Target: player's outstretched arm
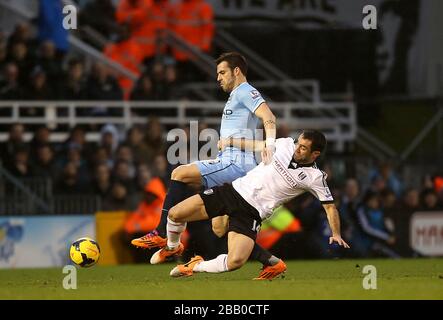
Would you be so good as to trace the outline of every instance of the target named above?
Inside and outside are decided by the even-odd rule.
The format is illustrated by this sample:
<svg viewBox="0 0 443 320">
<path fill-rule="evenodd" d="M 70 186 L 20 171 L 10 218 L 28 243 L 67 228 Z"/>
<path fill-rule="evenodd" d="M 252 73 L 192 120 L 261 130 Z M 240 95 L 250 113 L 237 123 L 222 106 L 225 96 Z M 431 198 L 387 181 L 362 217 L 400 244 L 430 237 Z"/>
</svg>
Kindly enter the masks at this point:
<svg viewBox="0 0 443 320">
<path fill-rule="evenodd" d="M 338 211 L 334 203 L 329 203 L 327 204 L 323 204 L 323 207 L 326 212 L 329 224 L 330 227 L 332 232 L 332 236 L 329 239 L 329 244 L 336 242 L 341 246 L 345 248 L 350 248 L 348 244 L 341 238 L 340 229 L 340 223 Z"/>
<path fill-rule="evenodd" d="M 218 142 L 218 148 L 219 150 L 223 150 L 227 147 L 233 147 L 238 148 L 244 151 L 262 151 L 265 145 L 265 141 L 259 140 L 238 139 L 230 138 L 221 138 Z"/>
</svg>

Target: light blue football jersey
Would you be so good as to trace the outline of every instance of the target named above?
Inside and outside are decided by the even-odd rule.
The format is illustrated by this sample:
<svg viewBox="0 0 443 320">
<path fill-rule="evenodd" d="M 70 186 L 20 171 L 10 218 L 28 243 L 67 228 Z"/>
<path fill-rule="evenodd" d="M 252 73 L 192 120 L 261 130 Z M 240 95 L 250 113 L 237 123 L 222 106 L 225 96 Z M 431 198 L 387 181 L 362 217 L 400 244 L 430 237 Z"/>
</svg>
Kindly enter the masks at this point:
<svg viewBox="0 0 443 320">
<path fill-rule="evenodd" d="M 227 137 L 239 138 L 254 139 L 259 119 L 254 113 L 261 103 L 266 102 L 257 90 L 248 83 L 244 82 L 234 89 L 231 93 L 223 111 L 220 132 L 221 138 L 229 138 Z M 202 177 L 202 185 L 206 188 L 210 188 L 234 181 L 236 179 L 243 176 L 257 165 L 254 152 L 250 151 L 245 152 L 237 148 L 228 147 L 213 160 L 204 160 L 195 162 L 199 169 Z"/>
<path fill-rule="evenodd" d="M 252 86 L 248 83 L 244 82 L 234 89 L 231 93 L 224 107 L 220 130 L 221 138 L 230 138 L 228 137 L 239 138 L 254 139 L 255 135 L 255 131 L 257 127 L 259 119 L 254 113 L 261 103 L 265 102 L 260 93 Z"/>
</svg>

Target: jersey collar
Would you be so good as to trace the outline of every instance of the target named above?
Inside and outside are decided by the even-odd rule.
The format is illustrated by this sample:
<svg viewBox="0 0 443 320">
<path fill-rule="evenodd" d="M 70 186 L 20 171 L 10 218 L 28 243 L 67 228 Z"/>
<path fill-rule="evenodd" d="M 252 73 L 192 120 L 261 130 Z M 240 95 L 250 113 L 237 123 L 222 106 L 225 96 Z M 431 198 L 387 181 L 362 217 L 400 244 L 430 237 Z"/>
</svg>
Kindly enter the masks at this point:
<svg viewBox="0 0 443 320">
<path fill-rule="evenodd" d="M 300 164 L 295 161 L 292 159 L 289 164 L 288 168 L 295 169 L 303 167 L 314 167 L 316 166 L 315 162 L 303 164 Z"/>
</svg>

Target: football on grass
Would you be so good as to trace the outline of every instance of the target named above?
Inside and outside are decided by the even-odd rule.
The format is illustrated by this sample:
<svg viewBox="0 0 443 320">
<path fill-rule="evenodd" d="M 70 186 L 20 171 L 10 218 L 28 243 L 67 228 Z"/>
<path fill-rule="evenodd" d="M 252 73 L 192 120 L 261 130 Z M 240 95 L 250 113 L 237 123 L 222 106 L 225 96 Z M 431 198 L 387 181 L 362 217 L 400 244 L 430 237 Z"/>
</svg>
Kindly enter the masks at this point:
<svg viewBox="0 0 443 320">
<path fill-rule="evenodd" d="M 92 239 L 87 237 L 83 237 L 73 242 L 70 248 L 70 257 L 73 262 L 77 265 L 81 267 L 90 267 L 94 265 L 98 262 L 100 255 L 100 249 L 98 243 Z"/>
</svg>

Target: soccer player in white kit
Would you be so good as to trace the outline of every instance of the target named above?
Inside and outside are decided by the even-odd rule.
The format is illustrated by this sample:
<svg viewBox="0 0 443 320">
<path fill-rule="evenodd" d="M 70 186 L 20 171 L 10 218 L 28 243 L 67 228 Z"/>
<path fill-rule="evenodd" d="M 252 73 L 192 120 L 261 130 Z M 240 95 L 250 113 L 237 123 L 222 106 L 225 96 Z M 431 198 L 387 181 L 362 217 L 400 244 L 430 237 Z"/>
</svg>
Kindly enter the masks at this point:
<svg viewBox="0 0 443 320">
<path fill-rule="evenodd" d="M 306 192 L 313 194 L 322 204 L 326 212 L 332 235 L 329 239 L 330 244 L 336 242 L 345 248 L 350 247 L 341 237 L 339 215 L 332 196 L 326 182 L 326 174 L 317 167 L 315 161 L 326 148 L 326 138 L 321 132 L 314 130 L 305 130 L 295 142 L 293 138 L 282 138 L 276 140 L 276 150 L 269 164 L 263 162 L 243 176 L 230 183 L 208 189 L 181 202 L 169 210 L 168 221 L 168 241 L 179 243 L 180 234 L 175 232 L 173 225 L 179 223 L 209 219 L 213 217 L 227 214 L 229 218 L 228 241 L 228 253 L 219 255 L 214 259 L 205 262 L 202 257 L 196 256 L 187 263 L 175 267 L 171 272 L 172 277 L 190 276 L 195 272 L 219 273 L 236 270 L 245 264 L 251 254 L 262 220 L 269 218 L 275 208 L 288 201 Z M 273 279 L 272 275 L 269 277 L 259 277 L 259 279 Z M 243 143 L 237 140 L 233 143 Z M 263 155 L 265 161 L 267 156 Z"/>
</svg>

